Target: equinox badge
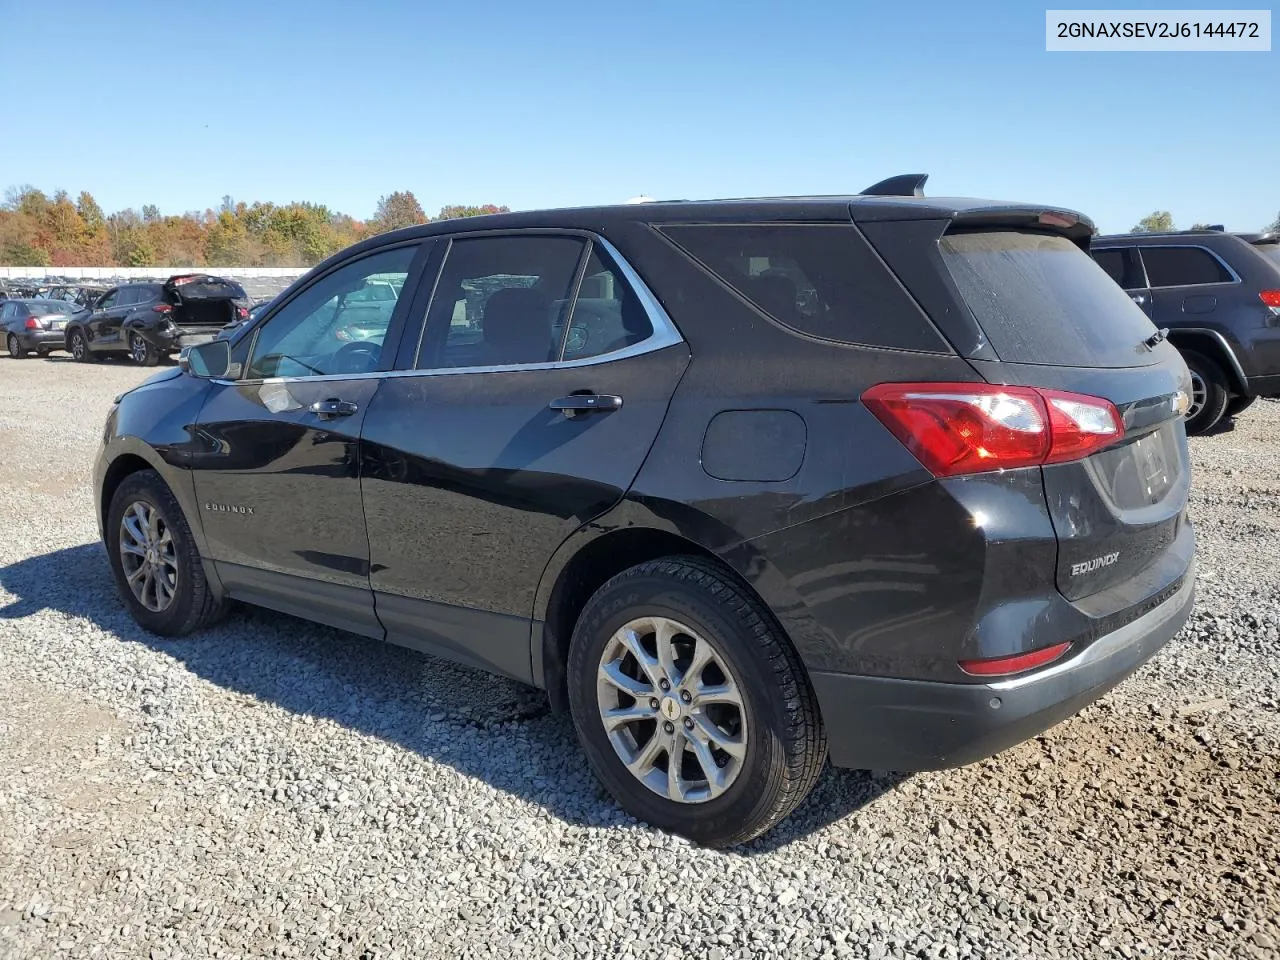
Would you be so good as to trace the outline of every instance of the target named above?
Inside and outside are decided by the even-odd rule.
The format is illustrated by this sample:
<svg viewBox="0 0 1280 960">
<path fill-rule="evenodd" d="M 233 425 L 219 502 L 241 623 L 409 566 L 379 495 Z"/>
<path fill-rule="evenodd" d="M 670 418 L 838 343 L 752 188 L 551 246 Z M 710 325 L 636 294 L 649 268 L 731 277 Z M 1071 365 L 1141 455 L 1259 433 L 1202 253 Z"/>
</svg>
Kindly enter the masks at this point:
<svg viewBox="0 0 1280 960">
<path fill-rule="evenodd" d="M 1071 569 L 1071 575 L 1074 576 L 1092 572 L 1098 569 L 1112 565 L 1118 560 L 1119 552 L 1114 552 L 1109 554 L 1086 561 L 1072 564 Z"/>
</svg>

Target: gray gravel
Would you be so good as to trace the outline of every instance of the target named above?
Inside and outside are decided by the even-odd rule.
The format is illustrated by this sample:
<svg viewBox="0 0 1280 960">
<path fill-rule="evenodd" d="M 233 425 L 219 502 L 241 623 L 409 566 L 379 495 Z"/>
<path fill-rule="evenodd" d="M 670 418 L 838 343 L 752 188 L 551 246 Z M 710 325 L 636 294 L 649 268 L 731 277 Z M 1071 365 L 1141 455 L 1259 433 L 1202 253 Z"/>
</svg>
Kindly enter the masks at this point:
<svg viewBox="0 0 1280 960">
<path fill-rule="evenodd" d="M 1256 404 L 1230 432 L 1192 441 L 1196 472 L 1193 512 L 1201 540 L 1201 600 L 1193 622 L 1156 661 L 1083 715 L 997 758 L 959 771 L 903 777 L 829 771 L 810 801 L 778 831 L 735 854 L 704 851 L 624 817 L 591 780 L 566 720 L 548 715 L 544 697 L 508 682 L 273 614 L 241 610 L 214 631 L 182 641 L 161 641 L 137 630 L 114 597 L 89 507 L 88 463 L 111 396 L 144 375 L 128 365 L 0 360 L 0 645 L 0 886 L 0 957 L 578 957 L 1280 957 L 1280 715 L 1280 568 L 1280 404 Z"/>
</svg>

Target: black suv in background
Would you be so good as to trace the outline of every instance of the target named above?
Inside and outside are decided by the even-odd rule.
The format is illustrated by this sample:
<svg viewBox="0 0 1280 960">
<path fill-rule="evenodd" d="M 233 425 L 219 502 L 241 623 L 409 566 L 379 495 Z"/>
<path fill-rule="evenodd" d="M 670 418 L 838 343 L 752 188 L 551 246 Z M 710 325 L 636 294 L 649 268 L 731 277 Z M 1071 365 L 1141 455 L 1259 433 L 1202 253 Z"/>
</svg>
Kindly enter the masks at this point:
<svg viewBox="0 0 1280 960">
<path fill-rule="evenodd" d="M 829 756 L 839 766 L 910 771 L 966 764 L 1006 748 L 1073 714 L 1140 666 L 1180 629 L 1192 606 L 1194 537 L 1187 519 L 1186 364 L 1087 253 L 1092 224 L 1061 209 L 913 196 L 913 177 L 856 196 L 641 204 L 490 216 L 417 226 L 367 240 L 315 267 L 254 318 L 121 397 L 110 412 L 95 469 L 97 515 L 121 600 L 145 629 L 176 637 L 211 623 L 234 598 L 474 665 L 546 689 L 555 707 L 569 709 L 591 767 L 628 812 L 708 844 L 736 844 L 766 831 L 805 798 Z"/>
<path fill-rule="evenodd" d="M 93 303 L 89 314 L 77 316 L 66 328 L 66 348 L 77 361 L 91 362 L 103 354 L 124 353 L 141 365 L 152 366 L 184 347 L 214 339 L 229 324 L 247 318 L 250 301 L 243 288 L 232 280 L 201 274 L 175 275 L 164 282 L 145 282 L 126 284 L 109 289 Z"/>
<path fill-rule="evenodd" d="M 1153 234 L 1134 234 L 1094 237 L 1092 255 L 1147 313 L 1157 328 L 1167 328 L 1169 338 L 1181 352 L 1192 374 L 1193 398 L 1186 429 L 1193 434 L 1209 431 L 1223 418 L 1241 413 L 1258 397 L 1280 396 L 1280 234 L 1229 233 L 1211 229 Z"/>
</svg>

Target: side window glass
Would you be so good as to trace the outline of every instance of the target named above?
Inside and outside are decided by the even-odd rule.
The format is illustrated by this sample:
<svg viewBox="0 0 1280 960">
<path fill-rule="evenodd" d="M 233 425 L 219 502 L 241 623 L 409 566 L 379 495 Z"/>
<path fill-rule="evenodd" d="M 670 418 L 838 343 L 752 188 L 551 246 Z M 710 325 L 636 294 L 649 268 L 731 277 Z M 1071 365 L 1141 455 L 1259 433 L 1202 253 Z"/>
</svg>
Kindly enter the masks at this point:
<svg viewBox="0 0 1280 960">
<path fill-rule="evenodd" d="M 104 296 L 101 301 L 97 304 L 95 309 L 102 310 L 108 309 L 116 305 L 117 299 L 120 291 L 118 289 L 111 291 Z"/>
<path fill-rule="evenodd" d="M 156 299 L 157 293 L 154 287 L 136 287 L 134 295 L 135 298 L 133 302 L 136 304 L 143 304 L 148 303 Z"/>
<path fill-rule="evenodd" d="M 1145 288 L 1146 284 L 1136 250 L 1123 248 L 1121 249 L 1099 250 L 1094 253 L 1094 259 L 1115 282 L 1127 291 Z"/>
<path fill-rule="evenodd" d="M 493 366 L 549 362 L 558 359 L 561 334 L 584 246 L 583 239 L 561 236 L 506 236 L 452 241 L 428 312 L 425 343 L 418 357 L 418 369 Z"/>
<path fill-rule="evenodd" d="M 567 335 L 563 339 L 563 360 L 578 360 L 610 353 L 643 341 L 652 335 L 653 329 L 649 318 L 640 300 L 606 252 L 596 243 L 591 252 L 570 320 Z M 559 335 L 563 332 L 558 326 L 555 332 Z"/>
<path fill-rule="evenodd" d="M 1153 247 L 1142 247 L 1142 257 L 1145 263 L 1150 284 L 1154 287 L 1213 284 L 1232 281 L 1232 276 L 1213 255 L 1203 249 L 1190 247 Z"/>
<path fill-rule="evenodd" d="M 14 304 L 10 303 L 4 303 L 0 308 L 0 321 L 10 319 L 13 314 L 12 309 Z"/>
<path fill-rule="evenodd" d="M 377 253 L 347 264 L 312 285 L 282 307 L 256 332 L 252 355 L 245 377 L 250 379 L 363 373 L 375 370 L 379 363 L 382 345 L 418 246 L 411 245 Z"/>
</svg>

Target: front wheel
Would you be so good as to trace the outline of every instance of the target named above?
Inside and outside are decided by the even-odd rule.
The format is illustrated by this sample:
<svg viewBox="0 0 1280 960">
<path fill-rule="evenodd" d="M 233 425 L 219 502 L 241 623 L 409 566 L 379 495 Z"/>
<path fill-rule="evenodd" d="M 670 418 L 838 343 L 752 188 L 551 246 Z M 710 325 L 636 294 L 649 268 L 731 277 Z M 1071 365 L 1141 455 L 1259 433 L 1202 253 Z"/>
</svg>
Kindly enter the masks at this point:
<svg viewBox="0 0 1280 960">
<path fill-rule="evenodd" d="M 573 722 L 594 772 L 622 807 L 638 818 L 711 847 L 741 844 L 767 831 L 791 813 L 811 790 L 826 760 L 826 743 L 813 690 L 795 651 L 760 602 L 718 566 L 695 557 L 675 557 L 640 564 L 612 578 L 587 602 L 572 636 L 567 674 Z"/>
<path fill-rule="evenodd" d="M 188 523 L 170 488 L 155 471 L 143 470 L 124 478 L 112 497 L 105 527 L 105 543 L 119 594 L 135 621 L 148 631 L 164 636 L 182 636 L 215 621 L 226 605 L 215 596 L 209 584 Z"/>
<path fill-rule="evenodd" d="M 69 336 L 68 349 L 75 361 L 87 363 L 95 362 L 97 358 L 93 354 L 89 347 L 87 340 L 83 331 L 76 329 Z"/>
<path fill-rule="evenodd" d="M 15 334 L 10 333 L 7 338 L 7 348 L 9 356 L 13 359 L 24 359 L 29 353 Z"/>
<path fill-rule="evenodd" d="M 1221 367 L 1212 360 L 1197 352 L 1187 351 L 1182 354 L 1191 374 L 1192 388 L 1191 404 L 1186 415 L 1186 430 L 1189 435 L 1203 434 L 1218 424 L 1225 414 L 1230 398 L 1226 377 Z"/>
<path fill-rule="evenodd" d="M 154 366 L 158 364 L 160 359 L 160 353 L 157 348 L 139 333 L 133 332 L 129 338 L 130 355 L 134 362 L 142 366 Z"/>
</svg>

